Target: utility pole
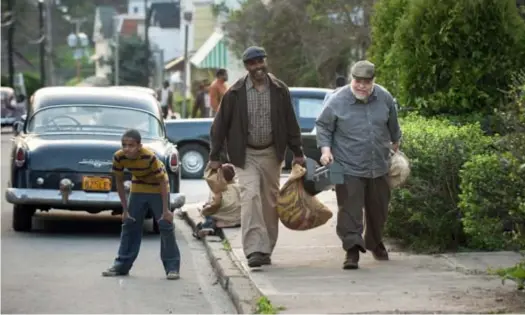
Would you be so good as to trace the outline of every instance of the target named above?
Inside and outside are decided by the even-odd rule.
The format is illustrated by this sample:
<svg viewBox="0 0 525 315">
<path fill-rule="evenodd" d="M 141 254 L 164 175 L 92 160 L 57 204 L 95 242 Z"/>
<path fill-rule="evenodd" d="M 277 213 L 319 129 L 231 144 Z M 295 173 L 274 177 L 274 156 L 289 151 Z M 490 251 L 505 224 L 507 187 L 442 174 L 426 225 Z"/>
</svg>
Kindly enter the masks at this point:
<svg viewBox="0 0 525 315">
<path fill-rule="evenodd" d="M 120 72 L 119 74 L 120 64 L 120 40 L 119 42 L 120 34 L 120 20 L 118 15 L 114 17 L 114 37 L 115 35 L 114 44 L 115 42 L 114 49 L 114 85 L 118 86 L 119 84 L 119 80 Z"/>
<path fill-rule="evenodd" d="M 8 28 L 7 40 L 8 60 L 9 83 L 10 87 L 14 87 L 14 75 L 15 77 L 14 61 L 13 57 L 14 53 L 14 37 L 16 18 L 14 14 L 13 4 L 14 0 L 7 0 L 7 10 L 11 17 L 11 22 Z"/>
<path fill-rule="evenodd" d="M 54 0 L 45 0 L 46 9 L 45 20 L 47 28 L 46 33 L 47 33 L 46 38 L 47 57 L 48 67 L 47 66 L 49 77 L 49 81 L 47 85 L 51 85 L 52 86 L 56 84 L 55 76 L 53 52 L 53 40 L 52 34 L 53 30 L 52 13 L 54 5 Z"/>
<path fill-rule="evenodd" d="M 185 23 L 184 49 L 184 61 L 183 84 L 183 96 L 182 107 L 181 112 L 182 118 L 186 118 L 187 100 L 187 96 L 189 73 L 191 71 L 191 67 L 188 58 L 188 52 L 189 30 L 189 25 L 192 20 L 192 11 L 185 11 L 183 15 Z"/>
<path fill-rule="evenodd" d="M 144 24 L 145 22 L 145 58 L 146 62 L 145 67 L 145 71 L 147 79 L 147 87 L 149 87 L 150 79 L 150 73 L 149 62 L 150 58 L 149 31 L 149 22 L 151 15 L 151 11 L 148 7 L 148 0 L 144 0 L 145 19 Z"/>
<path fill-rule="evenodd" d="M 39 14 L 39 33 L 41 38 L 39 55 L 40 53 L 40 79 L 41 85 L 43 88 L 46 84 L 45 61 L 45 48 L 46 44 L 45 31 L 43 5 L 44 5 L 43 0 L 39 0 L 38 4 Z"/>
</svg>

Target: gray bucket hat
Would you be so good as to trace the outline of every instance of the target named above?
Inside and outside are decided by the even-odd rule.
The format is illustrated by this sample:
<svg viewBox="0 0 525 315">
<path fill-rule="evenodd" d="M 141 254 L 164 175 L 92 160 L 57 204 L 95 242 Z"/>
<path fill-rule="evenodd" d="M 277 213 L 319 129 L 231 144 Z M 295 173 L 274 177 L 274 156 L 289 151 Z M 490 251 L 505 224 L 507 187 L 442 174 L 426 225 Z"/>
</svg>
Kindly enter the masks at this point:
<svg viewBox="0 0 525 315">
<path fill-rule="evenodd" d="M 351 74 L 353 78 L 358 79 L 373 79 L 375 76 L 375 65 L 369 61 L 367 60 L 363 60 L 355 63 L 351 69 Z"/>
</svg>

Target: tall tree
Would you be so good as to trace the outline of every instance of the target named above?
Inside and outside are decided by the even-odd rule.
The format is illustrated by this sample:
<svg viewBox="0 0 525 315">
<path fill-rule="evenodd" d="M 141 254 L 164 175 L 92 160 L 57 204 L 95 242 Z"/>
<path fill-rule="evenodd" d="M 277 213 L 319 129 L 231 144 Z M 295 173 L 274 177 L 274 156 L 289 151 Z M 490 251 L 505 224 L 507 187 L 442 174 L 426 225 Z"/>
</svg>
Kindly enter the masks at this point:
<svg viewBox="0 0 525 315">
<path fill-rule="evenodd" d="M 149 63 L 149 69 L 153 69 L 155 66 L 154 60 L 150 57 L 149 61 L 147 59 L 144 47 L 144 42 L 139 36 L 122 36 L 119 41 L 119 85 L 131 85 L 147 87 L 149 77 L 144 66 L 148 61 Z M 107 61 L 111 68 L 111 73 L 107 76 L 112 85 L 115 84 L 115 70 L 116 60 L 112 57 Z"/>
<path fill-rule="evenodd" d="M 240 55 L 245 48 L 251 45 L 262 45 L 270 55 L 269 64 L 272 71 L 290 85 L 307 86 L 326 86 L 333 82 L 337 74 L 346 74 L 350 61 L 360 57 L 359 52 L 366 50 L 370 41 L 366 18 L 370 11 L 373 0 L 284 0 L 274 1 L 246 0 L 239 10 L 227 12 L 228 21 L 224 28 L 233 51 Z M 216 10 L 225 8 L 217 5 Z"/>
</svg>

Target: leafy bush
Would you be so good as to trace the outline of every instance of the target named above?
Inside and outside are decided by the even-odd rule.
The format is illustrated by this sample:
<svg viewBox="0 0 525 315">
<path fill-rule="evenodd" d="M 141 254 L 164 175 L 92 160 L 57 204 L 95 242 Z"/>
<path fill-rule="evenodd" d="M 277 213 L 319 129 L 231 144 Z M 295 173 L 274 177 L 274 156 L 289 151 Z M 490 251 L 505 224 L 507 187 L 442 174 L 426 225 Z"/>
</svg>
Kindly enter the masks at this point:
<svg viewBox="0 0 525 315">
<path fill-rule="evenodd" d="M 401 149 L 411 161 L 412 174 L 404 186 L 392 192 L 391 208 L 386 226 L 386 234 L 391 237 L 399 239 L 407 246 L 415 251 L 435 252 L 459 247 L 463 244 L 464 240 L 458 207 L 459 179 L 459 171 L 463 165 L 472 155 L 485 152 L 492 142 L 490 137 L 484 136 L 478 124 L 455 126 L 446 120 L 430 119 L 410 115 L 402 119 L 403 137 Z"/>
<path fill-rule="evenodd" d="M 468 247 L 474 249 L 487 250 L 518 249 L 525 244 L 525 187 L 525 168 L 519 160 L 509 153 L 492 153 L 472 156 L 470 160 L 466 162 L 460 173 L 460 185 L 461 189 L 459 206 L 462 212 L 462 220 L 467 240 Z"/>
<path fill-rule="evenodd" d="M 395 0 L 378 1 L 377 12 L 383 15 L 374 17 L 372 27 L 374 35 L 380 31 L 387 32 L 382 38 L 394 38 L 393 45 L 388 42 L 384 45 L 390 45 L 390 50 L 385 52 L 388 47 L 372 49 L 378 68 L 386 67 L 378 75 L 378 81 L 383 83 L 398 99 L 403 106 L 414 107 L 423 115 L 448 114 L 459 115 L 475 112 L 490 114 L 506 97 L 501 91 L 507 90 L 511 83 L 512 75 L 519 69 L 523 69 L 525 65 L 525 22 L 518 14 L 515 0 L 410 0 L 403 11 L 390 4 Z M 397 18 L 398 26 L 388 29 L 381 20 L 391 20 Z M 380 10 L 382 5 L 391 5 L 389 10 Z M 374 38 L 374 46 L 383 44 Z M 402 18 L 398 17 L 402 11 Z"/>
</svg>

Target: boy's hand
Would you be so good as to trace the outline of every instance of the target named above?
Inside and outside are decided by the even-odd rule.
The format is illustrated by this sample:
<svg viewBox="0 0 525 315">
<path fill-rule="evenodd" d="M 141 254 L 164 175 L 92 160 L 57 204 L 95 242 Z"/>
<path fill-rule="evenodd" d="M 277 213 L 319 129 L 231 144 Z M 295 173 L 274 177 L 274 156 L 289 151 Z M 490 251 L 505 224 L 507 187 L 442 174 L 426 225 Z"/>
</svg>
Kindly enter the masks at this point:
<svg viewBox="0 0 525 315">
<path fill-rule="evenodd" d="M 134 222 L 135 220 L 134 218 L 130 216 L 128 211 L 123 211 L 122 216 L 122 222 L 125 222 L 126 219 L 132 219 Z"/>
<path fill-rule="evenodd" d="M 163 211 L 163 212 L 159 221 L 162 220 L 164 220 L 171 224 L 173 223 L 173 213 L 170 211 Z"/>
</svg>

